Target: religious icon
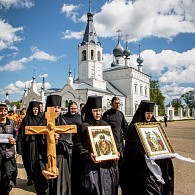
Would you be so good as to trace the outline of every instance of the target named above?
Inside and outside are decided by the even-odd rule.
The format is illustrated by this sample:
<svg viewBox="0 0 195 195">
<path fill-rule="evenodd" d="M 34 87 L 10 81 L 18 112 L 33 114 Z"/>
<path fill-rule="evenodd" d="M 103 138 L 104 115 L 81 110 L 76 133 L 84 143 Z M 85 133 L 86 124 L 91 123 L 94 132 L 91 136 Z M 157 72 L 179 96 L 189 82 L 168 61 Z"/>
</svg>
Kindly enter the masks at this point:
<svg viewBox="0 0 195 195">
<path fill-rule="evenodd" d="M 170 154 L 174 152 L 172 147 L 164 130 L 159 122 L 151 122 L 149 123 L 135 123 L 135 126 L 141 141 L 146 153 L 148 157 L 151 157 L 166 154 Z"/>
<path fill-rule="evenodd" d="M 90 139 L 93 152 L 96 157 L 96 161 L 109 160 L 114 159 L 118 159 L 118 153 L 112 131 L 110 126 L 89 126 L 88 129 L 88 131 Z"/>
</svg>

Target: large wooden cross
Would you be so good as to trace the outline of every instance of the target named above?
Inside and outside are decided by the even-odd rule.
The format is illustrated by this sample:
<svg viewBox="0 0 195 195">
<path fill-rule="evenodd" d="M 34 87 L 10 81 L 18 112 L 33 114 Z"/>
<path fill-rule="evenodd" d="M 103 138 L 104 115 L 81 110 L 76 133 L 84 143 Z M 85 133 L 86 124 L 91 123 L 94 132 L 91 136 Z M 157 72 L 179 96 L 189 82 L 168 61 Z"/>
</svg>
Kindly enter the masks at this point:
<svg viewBox="0 0 195 195">
<path fill-rule="evenodd" d="M 47 152 L 48 162 L 46 165 L 46 170 L 55 174 L 56 175 L 58 175 L 58 170 L 56 160 L 56 143 L 55 136 L 54 138 L 55 133 L 76 133 L 77 131 L 77 126 L 75 125 L 67 125 L 55 126 L 55 119 L 57 115 L 56 114 L 53 107 L 47 107 L 47 112 L 45 113 L 45 117 L 47 120 L 47 126 L 26 126 L 25 129 L 25 134 L 29 135 L 38 134 L 47 134 Z"/>
</svg>

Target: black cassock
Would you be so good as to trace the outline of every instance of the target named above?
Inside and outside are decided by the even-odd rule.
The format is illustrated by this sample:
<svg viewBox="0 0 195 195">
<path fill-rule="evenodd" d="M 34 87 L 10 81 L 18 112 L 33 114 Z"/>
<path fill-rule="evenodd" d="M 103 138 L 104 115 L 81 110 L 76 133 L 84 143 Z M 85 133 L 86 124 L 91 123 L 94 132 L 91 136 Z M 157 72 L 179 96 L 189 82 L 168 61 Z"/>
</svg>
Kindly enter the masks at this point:
<svg viewBox="0 0 195 195">
<path fill-rule="evenodd" d="M 27 114 L 22 121 L 22 122 L 19 129 L 18 140 L 18 153 L 23 155 L 22 156 L 23 162 L 25 169 L 27 173 L 27 178 L 34 181 L 34 176 L 35 164 L 36 158 L 35 160 L 36 155 L 36 151 L 37 151 L 36 147 L 35 138 L 36 135 L 25 135 L 25 127 L 28 126 L 37 126 L 39 123 L 41 117 L 38 115 L 29 115 L 27 112 Z"/>
<path fill-rule="evenodd" d="M 90 156 L 91 152 L 92 152 L 88 134 L 87 131 L 87 126 L 92 125 L 92 124 L 86 123 L 82 123 L 79 130 L 77 146 L 80 152 L 81 162 L 80 166 L 81 174 L 80 188 L 80 193 L 78 194 L 87 195 L 113 195 L 117 194 L 118 188 L 117 183 L 118 185 L 118 165 L 117 161 L 113 161 L 111 160 L 98 163 L 94 163 Z M 107 125 L 107 123 L 101 120 L 101 124 L 93 124 L 94 125 Z"/>
<path fill-rule="evenodd" d="M 39 195 L 60 195 L 64 194 L 67 195 L 71 195 L 71 167 L 72 151 L 73 143 L 72 138 L 72 134 L 60 134 L 60 136 L 56 145 L 57 165 L 59 172 L 58 178 L 50 180 L 46 180 L 44 176 L 42 175 L 41 170 L 45 169 L 47 160 L 47 144 L 46 135 L 42 136 L 41 135 L 37 136 L 37 141 L 39 152 L 38 160 L 37 162 L 38 164 L 36 172 L 36 178 L 35 185 L 36 193 Z M 62 116 L 60 115 L 56 120 L 56 125 L 65 125 L 66 123 Z M 46 120 L 45 120 L 39 125 L 44 126 L 46 126 Z"/>
<path fill-rule="evenodd" d="M 112 109 L 107 110 L 103 115 L 102 120 L 106 121 L 109 125 L 111 125 L 112 130 L 115 140 L 117 148 L 121 155 L 122 155 L 124 147 L 124 143 L 123 138 L 125 133 L 126 133 L 128 126 L 128 124 L 125 118 L 123 113 L 121 111 L 117 110 L 115 110 L 111 108 Z"/>
<path fill-rule="evenodd" d="M 71 178 L 72 195 L 76 195 L 80 194 L 78 186 L 79 186 L 80 178 L 81 175 L 80 164 L 81 163 L 79 151 L 78 151 L 76 146 L 75 145 L 73 146 L 72 155 Z M 65 119 L 66 123 L 70 125 L 74 124 L 77 125 L 77 131 L 78 132 L 79 125 L 80 125 L 82 121 L 81 120 L 81 115 L 79 114 L 72 115 L 69 111 L 68 113 L 64 114 L 63 117 Z M 73 142 L 75 143 L 77 135 L 77 133 L 73 135 Z"/>
<path fill-rule="evenodd" d="M 120 168 L 120 177 L 122 192 L 123 195 L 174 195 L 174 173 L 172 161 L 173 160 L 169 159 L 155 160 L 156 164 L 158 164 L 161 169 L 163 178 L 165 182 L 165 184 L 160 183 L 154 176 L 150 171 L 146 164 L 144 154 L 145 156 L 145 152 L 138 135 L 136 130 L 134 124 L 129 127 L 126 137 L 125 147 L 123 160 L 122 164 Z"/>
</svg>

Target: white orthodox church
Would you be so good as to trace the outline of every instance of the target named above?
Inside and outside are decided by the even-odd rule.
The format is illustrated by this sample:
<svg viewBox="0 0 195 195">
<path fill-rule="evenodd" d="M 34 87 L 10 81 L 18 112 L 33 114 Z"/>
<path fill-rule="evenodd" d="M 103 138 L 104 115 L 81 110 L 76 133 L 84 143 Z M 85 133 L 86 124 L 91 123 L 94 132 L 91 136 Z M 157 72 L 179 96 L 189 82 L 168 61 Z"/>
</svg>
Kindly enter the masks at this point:
<svg viewBox="0 0 195 195">
<path fill-rule="evenodd" d="M 75 101 L 79 104 L 87 101 L 87 97 L 91 95 L 97 95 L 103 97 L 103 109 L 107 109 L 110 108 L 110 102 L 113 96 L 118 96 L 121 101 L 121 111 L 126 115 L 133 115 L 135 112 L 141 100 L 150 100 L 150 76 L 142 72 L 142 67 L 143 59 L 139 56 L 137 60 L 138 65 L 137 69 L 129 66 L 130 58 L 130 52 L 126 42 L 126 49 L 123 48 L 120 42 L 120 35 L 118 35 L 118 42 L 117 46 L 113 49 L 113 62 L 111 62 L 110 68 L 104 69 L 103 64 L 103 49 L 96 33 L 93 22 L 93 15 L 90 8 L 87 16 L 88 20 L 84 36 L 82 42 L 78 46 L 78 78 L 75 80 L 71 74 L 71 68 L 69 71 L 69 75 L 67 79 L 67 84 L 60 90 L 44 90 L 44 86 L 39 94 L 37 90 L 35 81 L 35 77 L 33 77 L 30 90 L 24 92 L 21 102 L 21 108 L 27 107 L 28 103 L 33 100 L 44 102 L 45 104 L 46 96 L 52 94 L 56 94 L 62 96 L 62 107 L 67 108 L 68 103 L 71 101 Z"/>
</svg>

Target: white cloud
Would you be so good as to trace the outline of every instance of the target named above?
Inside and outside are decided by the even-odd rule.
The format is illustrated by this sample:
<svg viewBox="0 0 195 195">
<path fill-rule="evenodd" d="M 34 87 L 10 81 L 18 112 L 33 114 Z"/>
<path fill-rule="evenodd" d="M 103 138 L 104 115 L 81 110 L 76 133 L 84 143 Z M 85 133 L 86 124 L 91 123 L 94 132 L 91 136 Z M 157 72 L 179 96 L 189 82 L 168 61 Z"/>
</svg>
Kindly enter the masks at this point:
<svg viewBox="0 0 195 195">
<path fill-rule="evenodd" d="M 105 69 L 110 67 L 112 62 L 113 62 L 113 55 L 109 54 L 103 54 L 103 69 Z"/>
<path fill-rule="evenodd" d="M 58 60 L 56 59 L 58 58 L 53 55 L 51 55 L 47 53 L 45 53 L 45 52 L 40 50 L 36 47 L 32 47 L 31 50 L 33 53 L 34 54 L 29 57 L 31 59 L 43 60 L 54 61 Z"/>
<path fill-rule="evenodd" d="M 42 77 L 47 78 L 48 76 L 48 74 L 44 74 L 37 76 L 40 78 L 44 78 Z"/>
<path fill-rule="evenodd" d="M 72 4 L 68 5 L 69 4 L 63 4 L 63 7 L 61 8 L 61 12 L 67 14 L 65 15 L 69 17 L 75 22 L 76 22 L 79 14 L 78 13 L 77 11 L 80 6 L 78 4 L 77 6 Z"/>
<path fill-rule="evenodd" d="M 34 6 L 34 4 L 32 0 L 0 0 L 0 9 L 3 8 L 9 9 L 10 7 L 19 8 L 32 8 L 30 7 Z"/>
<path fill-rule="evenodd" d="M 31 82 L 31 80 L 27 81 L 24 82 L 19 80 L 19 81 L 14 82 L 16 83 L 12 83 L 6 86 L 2 89 L 0 89 L 0 94 L 5 94 L 5 92 L 8 92 L 10 94 L 22 94 L 24 93 L 24 89 L 30 88 L 32 80 Z M 39 83 L 36 83 L 38 91 L 40 91 L 42 86 L 42 82 L 37 82 Z M 45 83 L 45 89 L 49 89 L 51 87 L 50 83 L 46 82 Z"/>
<path fill-rule="evenodd" d="M 23 38 L 19 36 L 16 35 L 17 32 L 21 32 L 23 31 L 23 27 L 14 28 L 14 27 L 9 24 L 4 20 L 1 20 L 0 18 L 0 51 L 4 49 L 13 49 L 17 50 L 17 48 L 13 45 L 16 43 L 22 40 L 23 40 Z"/>
<path fill-rule="evenodd" d="M 16 71 L 20 70 L 25 69 L 25 64 L 26 64 L 31 61 L 34 60 L 38 60 L 42 61 L 43 60 L 51 61 L 55 61 L 59 58 L 55 57 L 57 56 L 51 55 L 40 50 L 36 47 L 32 47 L 31 50 L 34 53 L 31 56 L 22 58 L 23 59 L 17 60 L 11 61 L 11 62 L 3 66 L 0 66 L 0 72 L 7 71 Z"/>
<path fill-rule="evenodd" d="M 15 60 L 9 63 L 4 66 L 0 66 L 0 72 L 7 71 L 16 71 L 21 70 L 25 68 L 24 64 L 28 62 L 29 60 L 27 58 L 23 58 L 17 61 Z"/>
<path fill-rule="evenodd" d="M 166 104 L 167 104 L 173 100 L 173 99 L 180 98 L 182 94 L 185 94 L 186 92 L 194 90 L 194 88 L 190 87 L 186 87 L 180 86 L 176 83 L 173 83 L 169 85 L 164 85 L 164 86 L 160 88 L 162 92 L 165 96 L 166 100 Z"/>
<path fill-rule="evenodd" d="M 63 36 L 62 39 L 72 39 L 70 38 L 81 39 L 83 37 L 84 33 L 84 31 L 83 30 L 79 32 L 72 31 L 68 30 L 64 31 L 66 32 L 62 32 Z"/>
<path fill-rule="evenodd" d="M 154 36 L 159 37 L 170 39 L 180 33 L 191 32 L 195 32 L 195 15 L 193 11 L 192 12 L 192 7 L 195 7 L 195 2 L 192 0 L 183 1 L 181 0 L 176 1 L 166 0 L 163 1 L 159 0 L 147 0 L 128 1 L 124 0 L 118 1 L 119 0 L 113 0 L 101 7 L 101 11 L 94 16 L 95 25 L 97 25 L 97 31 L 98 35 L 103 36 L 114 36 L 117 29 L 121 29 L 124 34 L 129 34 L 129 39 L 132 41 L 140 40 L 144 37 Z M 129 26 L 132 27 L 134 28 L 129 28 Z"/>
<path fill-rule="evenodd" d="M 182 53 L 170 50 L 164 50 L 159 53 L 157 53 L 152 50 L 146 50 L 141 53 L 141 57 L 142 56 L 144 60 L 143 64 L 144 64 L 143 68 L 144 72 L 147 72 L 147 74 L 154 75 L 159 77 L 159 81 L 163 83 L 170 83 L 174 82 L 181 83 L 188 83 L 195 82 L 195 76 L 194 78 L 195 72 L 195 57 L 194 59 L 195 53 L 195 48 L 192 49 Z M 137 55 L 133 56 L 134 60 L 138 56 L 135 56 Z"/>
<path fill-rule="evenodd" d="M 124 35 L 129 34 L 129 41 L 137 41 L 142 39 L 146 37 L 151 37 L 165 38 L 170 40 L 177 35 L 181 33 L 195 33 L 195 12 L 192 10 L 195 10 L 195 0 L 179 0 L 175 1 L 169 0 L 138 0 L 134 1 L 122 0 L 111 0 L 113 1 L 108 1 L 101 7 L 101 11 L 94 14 L 94 23 L 98 36 L 103 37 L 111 37 L 116 36 L 116 30 L 121 29 Z M 78 8 L 77 6 L 65 4 L 64 11 L 67 15 L 71 15 L 72 12 Z M 86 22 L 86 14 L 82 15 L 80 19 L 75 19 L 79 16 L 76 13 L 74 20 Z M 71 35 L 67 38 L 77 38 L 71 33 L 71 29 L 68 34 Z"/>
</svg>

